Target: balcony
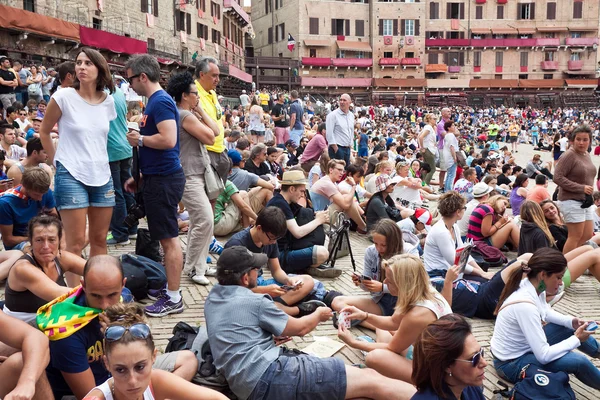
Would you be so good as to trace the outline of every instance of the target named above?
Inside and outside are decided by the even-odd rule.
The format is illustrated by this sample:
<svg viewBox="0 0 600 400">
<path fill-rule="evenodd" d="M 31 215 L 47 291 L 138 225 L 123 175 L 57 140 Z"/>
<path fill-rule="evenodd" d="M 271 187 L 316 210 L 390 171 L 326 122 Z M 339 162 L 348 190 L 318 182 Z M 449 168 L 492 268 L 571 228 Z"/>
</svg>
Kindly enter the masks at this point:
<svg viewBox="0 0 600 400">
<path fill-rule="evenodd" d="M 536 44 L 536 39 L 504 39 L 504 46 L 507 47 L 534 47 Z"/>
<path fill-rule="evenodd" d="M 229 11 L 234 15 L 242 27 L 246 26 L 246 25 L 250 24 L 250 18 L 247 13 L 243 10 L 242 6 L 234 0 L 223 0 L 224 12 Z"/>
<path fill-rule="evenodd" d="M 591 46 L 595 44 L 598 44 L 598 38 L 567 38 L 565 39 L 565 43 L 566 45 L 575 46 Z"/>
<path fill-rule="evenodd" d="M 421 65 L 421 61 L 420 58 L 416 57 L 418 58 L 401 58 L 400 61 L 400 65 L 405 66 L 417 66 Z"/>
<path fill-rule="evenodd" d="M 476 4 L 485 4 L 487 0 L 476 0 Z"/>
<path fill-rule="evenodd" d="M 331 58 L 326 58 L 306 57 L 302 57 L 302 65 L 306 66 L 327 67 L 332 65 L 332 61 Z"/>
<path fill-rule="evenodd" d="M 497 3 L 500 4 L 507 4 L 508 0 L 497 0 Z"/>
<path fill-rule="evenodd" d="M 400 65 L 400 59 L 398 58 L 380 58 L 378 64 L 383 67 L 388 66 L 396 66 Z"/>
<path fill-rule="evenodd" d="M 333 66 L 338 67 L 346 67 L 351 68 L 349 67 L 362 68 L 369 68 L 373 66 L 373 58 L 334 58 L 331 60 Z"/>
<path fill-rule="evenodd" d="M 246 67 L 253 68 L 259 67 L 265 69 L 265 68 L 278 69 L 287 69 L 298 68 L 300 64 L 297 60 L 285 57 L 277 57 L 259 56 L 257 57 L 245 57 L 245 63 Z"/>
<path fill-rule="evenodd" d="M 448 70 L 448 66 L 445 64 L 426 64 L 425 68 L 425 72 L 428 73 L 446 73 Z"/>
<path fill-rule="evenodd" d="M 542 61 L 540 67 L 543 71 L 553 71 L 558 70 L 558 61 Z"/>
<path fill-rule="evenodd" d="M 568 63 L 568 70 L 571 71 L 579 71 L 583 69 L 584 60 L 569 60 Z"/>
<path fill-rule="evenodd" d="M 505 41 L 505 39 L 472 39 L 470 45 L 476 48 L 489 47 L 504 47 L 506 46 Z"/>
<path fill-rule="evenodd" d="M 461 69 L 461 67 L 459 66 L 448 66 L 448 72 L 451 73 L 460 73 Z"/>
<path fill-rule="evenodd" d="M 535 39 L 536 43 L 535 45 L 537 46 L 548 47 L 558 47 L 560 44 L 560 39 L 558 38 L 537 38 L 539 39 Z"/>
<path fill-rule="evenodd" d="M 470 45 L 470 39 L 426 39 L 425 43 L 427 47 L 464 47 Z"/>
</svg>

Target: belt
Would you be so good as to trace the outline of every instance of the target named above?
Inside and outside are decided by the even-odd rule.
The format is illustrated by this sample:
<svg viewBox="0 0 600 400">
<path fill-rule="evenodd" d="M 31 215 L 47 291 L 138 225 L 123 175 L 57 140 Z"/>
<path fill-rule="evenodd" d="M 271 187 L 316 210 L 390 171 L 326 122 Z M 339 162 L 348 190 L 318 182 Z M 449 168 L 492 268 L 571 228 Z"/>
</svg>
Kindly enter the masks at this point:
<svg viewBox="0 0 600 400">
<path fill-rule="evenodd" d="M 340 148 L 348 148 L 351 146 L 347 146 L 337 145 L 339 149 Z"/>
</svg>

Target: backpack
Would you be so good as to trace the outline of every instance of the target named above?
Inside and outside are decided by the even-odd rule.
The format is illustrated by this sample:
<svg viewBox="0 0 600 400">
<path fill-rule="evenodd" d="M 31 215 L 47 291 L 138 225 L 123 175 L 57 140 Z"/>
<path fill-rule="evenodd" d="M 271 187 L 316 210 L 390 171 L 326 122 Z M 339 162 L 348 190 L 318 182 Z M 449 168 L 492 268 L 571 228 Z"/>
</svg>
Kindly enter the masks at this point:
<svg viewBox="0 0 600 400">
<path fill-rule="evenodd" d="M 184 322 L 179 321 L 173 329 L 173 337 L 170 338 L 166 347 L 165 352 L 171 352 L 185 350 L 190 350 L 195 354 L 198 361 L 198 368 L 197 372 L 193 378 L 192 382 L 200 385 L 209 387 L 225 394 L 231 399 L 236 399 L 235 395 L 229 390 L 228 384 L 224 376 L 218 371 L 214 365 L 214 359 L 210 347 L 207 330 L 205 326 L 197 327 L 193 327 Z"/>
<path fill-rule="evenodd" d="M 165 269 L 163 265 L 145 257 L 132 254 L 124 254 L 119 257 L 123 268 L 124 275 L 127 279 L 125 287 L 130 290 L 136 300 L 141 300 L 147 297 L 148 289 L 159 289 L 165 285 L 167 281 Z"/>
<path fill-rule="evenodd" d="M 476 241 L 472 250 L 472 256 L 480 266 L 485 272 L 489 268 L 501 267 L 503 265 L 507 262 L 506 256 L 498 249 L 488 244 L 484 241 Z M 480 262 L 480 259 L 483 263 L 483 266 Z"/>
<path fill-rule="evenodd" d="M 288 230 L 288 241 L 290 250 L 298 250 L 318 245 L 323 246 L 325 242 L 325 234 L 323 226 L 320 225 L 307 235 L 297 240 Z M 306 208 L 294 203 L 290 205 L 298 226 L 306 225 L 314 220 L 314 210 L 310 208 Z"/>
<path fill-rule="evenodd" d="M 161 249 L 160 244 L 158 240 L 153 240 L 148 229 L 142 228 L 138 228 L 137 233 L 136 246 L 135 250 L 135 254 L 146 257 L 154 261 L 161 263 L 163 258 L 161 254 Z"/>
<path fill-rule="evenodd" d="M 521 371 L 518 381 L 511 390 L 508 390 L 508 386 L 501 381 L 497 382 L 505 389 L 493 391 L 494 395 L 498 393 L 502 396 L 514 400 L 537 400 L 541 399 L 548 400 L 575 400 L 576 396 L 569 384 L 569 375 L 562 371 L 554 372 L 550 372 L 543 370 L 537 366 L 528 364 Z"/>
</svg>

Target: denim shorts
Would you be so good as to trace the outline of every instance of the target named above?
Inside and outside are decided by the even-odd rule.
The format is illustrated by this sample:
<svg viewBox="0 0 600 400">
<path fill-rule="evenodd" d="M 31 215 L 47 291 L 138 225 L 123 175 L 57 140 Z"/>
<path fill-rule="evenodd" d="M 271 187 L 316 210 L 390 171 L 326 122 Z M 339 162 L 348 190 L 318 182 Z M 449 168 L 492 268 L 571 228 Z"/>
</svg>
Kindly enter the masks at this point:
<svg viewBox="0 0 600 400">
<path fill-rule="evenodd" d="M 284 352 L 278 359 L 273 362 L 259 380 L 248 400 L 278 400 L 290 398 L 298 400 L 344 400 L 346 393 L 347 381 L 345 365 L 341 359 L 335 358 L 319 358 L 305 354 L 301 354 L 294 356 L 287 356 Z"/>
<path fill-rule="evenodd" d="M 182 169 L 174 174 L 164 176 L 154 175 L 145 175 L 143 179 L 143 200 L 151 238 L 155 240 L 169 239 L 178 237 L 179 231 L 177 219 L 178 215 L 178 205 L 183 196 L 185 184 L 185 176 Z"/>
<path fill-rule="evenodd" d="M 90 207 L 115 207 L 115 193 L 112 178 L 104 185 L 97 187 L 86 185 L 74 178 L 64 166 L 57 161 L 55 179 L 55 189 L 54 193 L 56 204 L 58 210 L 80 209 Z"/>
<path fill-rule="evenodd" d="M 317 262 L 317 246 L 312 246 L 303 249 L 286 251 L 280 252 L 279 259 L 282 268 L 287 272 L 302 272 Z"/>
<path fill-rule="evenodd" d="M 387 293 L 385 293 L 381 298 L 377 304 L 380 308 L 383 316 L 392 316 L 397 302 L 397 297 Z"/>
<path fill-rule="evenodd" d="M 560 201 L 559 204 L 560 211 L 562 212 L 565 223 L 580 223 L 593 220 L 593 208 L 589 207 L 585 209 L 581 207 L 582 202 L 574 200 L 569 200 L 565 201 Z"/>
</svg>

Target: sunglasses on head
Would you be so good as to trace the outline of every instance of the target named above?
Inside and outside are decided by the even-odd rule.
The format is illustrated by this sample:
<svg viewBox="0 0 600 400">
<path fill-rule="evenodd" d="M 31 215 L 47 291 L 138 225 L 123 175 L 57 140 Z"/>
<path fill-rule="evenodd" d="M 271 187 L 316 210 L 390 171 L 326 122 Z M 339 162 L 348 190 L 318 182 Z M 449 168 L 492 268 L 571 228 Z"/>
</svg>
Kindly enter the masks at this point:
<svg viewBox="0 0 600 400">
<path fill-rule="evenodd" d="M 474 368 L 478 366 L 481 360 L 484 356 L 484 348 L 482 347 L 479 352 L 475 353 L 470 360 L 456 359 L 455 360 L 455 361 L 468 362 L 472 364 L 470 365 Z"/>
<path fill-rule="evenodd" d="M 124 335 L 128 331 L 134 338 L 139 339 L 146 339 L 150 336 L 151 332 L 150 327 L 146 324 L 141 323 L 137 323 L 127 327 L 117 325 L 111 326 L 106 329 L 105 334 L 105 338 L 107 342 L 114 342 L 120 340 Z"/>
</svg>

